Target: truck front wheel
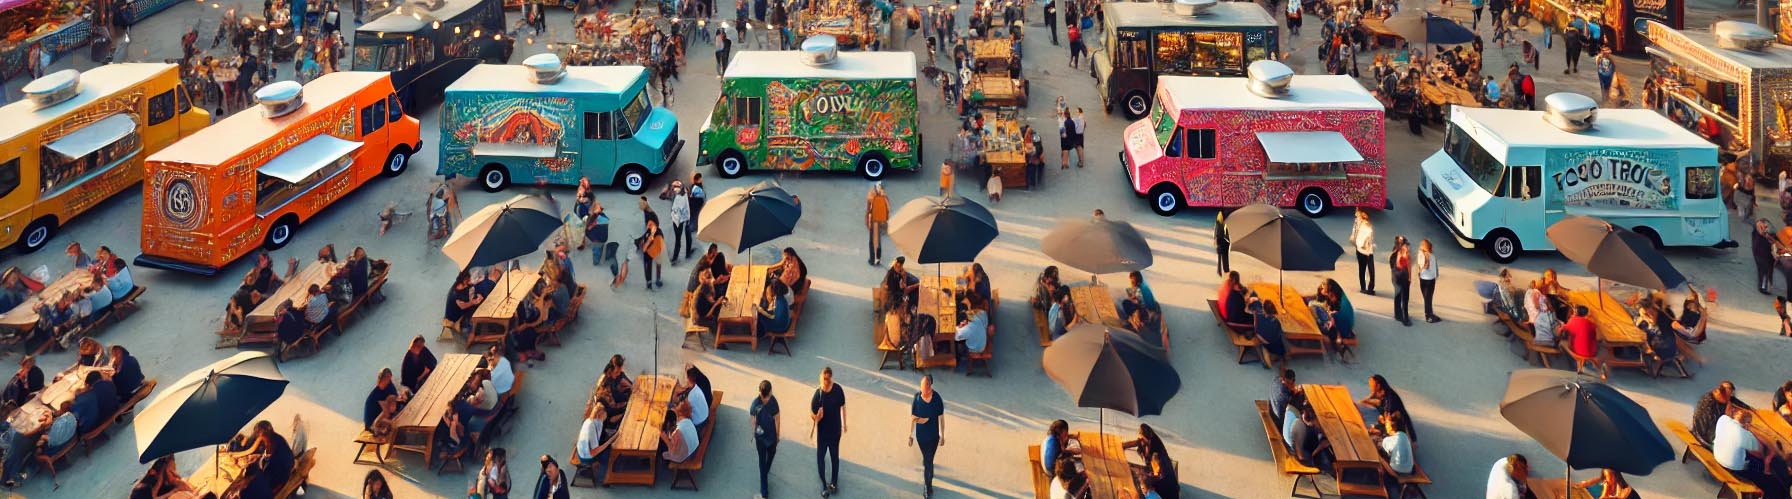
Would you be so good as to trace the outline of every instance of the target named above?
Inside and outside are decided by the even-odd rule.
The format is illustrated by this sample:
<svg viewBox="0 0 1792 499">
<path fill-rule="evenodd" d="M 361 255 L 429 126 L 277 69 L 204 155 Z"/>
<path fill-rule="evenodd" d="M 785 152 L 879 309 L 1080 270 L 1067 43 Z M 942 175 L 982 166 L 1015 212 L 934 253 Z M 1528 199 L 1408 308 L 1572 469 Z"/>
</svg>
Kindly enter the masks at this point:
<svg viewBox="0 0 1792 499">
<path fill-rule="evenodd" d="M 1522 252 L 1522 246 L 1519 240 L 1513 233 L 1506 229 L 1496 229 L 1490 233 L 1479 242 L 1479 248 L 1491 259 L 1500 264 L 1508 264 L 1516 260 L 1517 256 Z"/>
<path fill-rule="evenodd" d="M 717 169 L 721 176 L 725 178 L 731 179 L 740 177 L 745 172 L 745 159 L 739 151 L 727 150 L 720 154 L 716 161 Z"/>
<path fill-rule="evenodd" d="M 1319 218 L 1328 213 L 1331 208 L 1331 202 L 1328 195 L 1322 190 L 1317 188 L 1309 188 L 1300 194 L 1297 201 L 1297 206 L 1301 212 L 1311 218 Z"/>
<path fill-rule="evenodd" d="M 882 154 L 873 152 L 861 155 L 858 161 L 857 170 L 865 179 L 874 181 L 881 180 L 887 172 L 888 168 L 888 162 Z"/>
<path fill-rule="evenodd" d="M 1127 120 L 1135 120 L 1143 118 L 1150 110 L 1150 101 L 1143 92 L 1135 90 L 1127 93 L 1122 100 L 1124 115 Z"/>
<path fill-rule="evenodd" d="M 480 184 L 483 189 L 488 192 L 498 192 L 506 189 L 511 182 L 507 168 L 502 165 L 494 163 L 487 165 L 481 170 L 480 177 Z"/>
<path fill-rule="evenodd" d="M 1183 207 L 1185 202 L 1176 187 L 1167 183 L 1157 185 L 1151 190 L 1149 196 L 1152 210 L 1159 215 L 1167 217 L 1173 216 Z"/>
<path fill-rule="evenodd" d="M 615 183 L 621 185 L 628 194 L 635 195 L 643 194 L 646 190 L 647 174 L 646 170 L 640 166 L 631 164 L 622 168 L 619 172 Z"/>
</svg>

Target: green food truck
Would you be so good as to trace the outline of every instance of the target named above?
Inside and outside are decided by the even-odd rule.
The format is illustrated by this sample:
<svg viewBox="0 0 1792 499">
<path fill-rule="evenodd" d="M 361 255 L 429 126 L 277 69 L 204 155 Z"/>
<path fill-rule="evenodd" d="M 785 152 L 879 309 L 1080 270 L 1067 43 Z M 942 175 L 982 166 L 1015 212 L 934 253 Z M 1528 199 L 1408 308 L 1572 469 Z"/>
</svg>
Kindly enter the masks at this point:
<svg viewBox="0 0 1792 499">
<path fill-rule="evenodd" d="M 1118 108 L 1128 120 L 1142 119 L 1150 110 L 1159 75 L 1197 76 L 1242 76 L 1253 61 L 1278 59 L 1278 25 L 1264 8 L 1253 2 L 1213 2 L 1209 0 L 1180 0 L 1174 3 L 1154 2 L 1110 2 L 1103 5 L 1107 21 L 1101 49 L 1093 53 L 1091 66 L 1105 110 L 1111 113 Z"/>
<path fill-rule="evenodd" d="M 494 193 L 516 181 L 575 186 L 582 176 L 599 185 L 622 185 L 631 195 L 645 192 L 649 176 L 666 172 L 683 146 L 675 116 L 669 110 L 651 105 L 645 90 L 649 73 L 642 66 L 564 66 L 554 54 L 539 54 L 526 59 L 522 65 L 477 65 L 446 89 L 441 128 L 439 175 L 476 175 L 481 188 Z"/>
<path fill-rule="evenodd" d="M 922 139 L 917 126 L 916 59 L 910 51 L 836 53 L 830 44 L 811 39 L 798 51 L 743 51 L 734 56 L 724 75 L 721 95 L 699 135 L 700 148 L 697 164 L 714 164 L 722 177 L 735 179 L 749 169 L 800 171 L 855 171 L 869 180 L 882 179 L 891 168 L 913 170 L 920 166 Z"/>
</svg>

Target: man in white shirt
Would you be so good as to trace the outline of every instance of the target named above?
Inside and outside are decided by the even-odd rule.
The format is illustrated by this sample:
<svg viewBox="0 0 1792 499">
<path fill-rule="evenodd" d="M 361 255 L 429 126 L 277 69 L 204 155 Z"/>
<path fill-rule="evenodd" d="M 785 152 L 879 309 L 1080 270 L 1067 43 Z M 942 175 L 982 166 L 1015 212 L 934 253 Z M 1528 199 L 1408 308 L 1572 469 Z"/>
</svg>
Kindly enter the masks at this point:
<svg viewBox="0 0 1792 499">
<path fill-rule="evenodd" d="M 709 416 L 708 410 L 710 404 L 704 391 L 695 385 L 694 382 L 687 378 L 686 383 L 688 392 L 686 400 L 690 406 L 689 414 L 687 416 L 694 425 L 702 425 L 706 423 Z"/>
<path fill-rule="evenodd" d="M 1490 472 L 1485 497 L 1489 499 L 1524 499 L 1531 496 L 1528 490 L 1528 463 L 1522 454 L 1513 454 L 1495 462 Z"/>
<path fill-rule="evenodd" d="M 1356 250 L 1356 256 L 1358 268 L 1359 291 L 1368 295 L 1374 296 L 1375 273 L 1374 262 L 1375 246 L 1373 236 L 1373 226 L 1369 220 L 1367 211 L 1359 208 L 1356 212 L 1355 220 L 1349 239 Z"/>
<path fill-rule="evenodd" d="M 670 257 L 671 265 L 677 265 L 681 257 L 685 255 L 692 244 L 690 240 L 691 229 L 689 225 L 692 215 L 689 196 L 684 190 L 682 182 L 675 180 L 671 186 L 672 194 L 670 214 L 673 231 L 671 236 L 672 250 Z"/>
<path fill-rule="evenodd" d="M 1743 472 L 1749 468 L 1750 454 L 1760 454 L 1762 447 L 1759 441 L 1745 426 L 1752 416 L 1747 410 L 1736 410 L 1717 419 L 1711 447 L 1715 459 L 1726 469 L 1737 472 Z"/>
<path fill-rule="evenodd" d="M 1380 415 L 1385 427 L 1389 430 L 1389 434 L 1383 437 L 1380 442 L 1381 449 L 1385 453 L 1389 467 L 1394 471 L 1401 474 L 1411 474 L 1414 463 L 1410 440 L 1405 428 L 1401 426 L 1401 418 L 1395 418 L 1391 412 Z"/>
<path fill-rule="evenodd" d="M 661 457 L 671 462 L 681 463 L 690 458 L 700 446 L 699 436 L 695 425 L 691 419 L 692 404 L 688 400 L 680 403 L 674 410 L 679 419 L 673 431 L 662 434 L 662 445 L 665 449 Z"/>
<path fill-rule="evenodd" d="M 515 380 L 515 374 L 509 361 L 493 346 L 488 350 L 485 363 L 490 373 L 490 381 L 495 392 L 492 396 L 498 396 L 510 392 Z"/>
<path fill-rule="evenodd" d="M 593 409 L 587 414 L 587 418 L 582 422 L 575 450 L 581 462 L 594 462 L 599 461 L 598 456 L 607 450 L 610 442 L 606 441 L 602 438 L 603 410 L 601 405 L 594 405 Z"/>
</svg>

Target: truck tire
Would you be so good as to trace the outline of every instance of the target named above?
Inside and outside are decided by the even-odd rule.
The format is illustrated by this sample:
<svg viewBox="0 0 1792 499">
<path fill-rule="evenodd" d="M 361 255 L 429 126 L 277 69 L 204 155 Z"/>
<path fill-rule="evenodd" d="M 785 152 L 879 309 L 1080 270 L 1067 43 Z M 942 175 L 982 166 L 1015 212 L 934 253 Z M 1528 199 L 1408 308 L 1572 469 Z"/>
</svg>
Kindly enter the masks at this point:
<svg viewBox="0 0 1792 499">
<path fill-rule="evenodd" d="M 266 233 L 263 247 L 270 251 L 278 250 L 290 243 L 298 225 L 297 218 L 289 214 L 278 218 Z"/>
<path fill-rule="evenodd" d="M 1331 201 L 1324 190 L 1317 188 L 1310 188 L 1301 192 L 1297 199 L 1297 209 L 1310 218 L 1320 218 L 1326 215 L 1331 209 Z"/>
<path fill-rule="evenodd" d="M 715 163 L 718 173 L 724 178 L 731 179 L 738 178 L 743 175 L 747 168 L 746 161 L 743 155 L 737 151 L 731 149 L 722 152 L 718 157 Z"/>
<path fill-rule="evenodd" d="M 391 151 L 385 163 L 385 167 L 382 171 L 382 175 L 388 178 L 397 177 L 403 173 L 408 167 L 411 152 L 409 147 L 404 145 L 399 145 Z"/>
<path fill-rule="evenodd" d="M 1151 189 L 1148 198 L 1152 209 L 1157 215 L 1168 217 L 1173 216 L 1186 204 L 1179 191 L 1174 185 L 1167 183 L 1161 183 Z"/>
<path fill-rule="evenodd" d="M 57 223 L 53 217 L 44 217 L 33 221 L 26 227 L 19 241 L 19 245 L 23 253 L 30 253 L 42 249 L 57 232 Z"/>
<path fill-rule="evenodd" d="M 1489 259 L 1501 264 L 1508 264 L 1516 260 L 1519 254 L 1523 251 L 1521 242 L 1511 231 L 1501 228 L 1491 232 L 1478 243 L 1479 248 L 1484 252 Z"/>
<path fill-rule="evenodd" d="M 865 179 L 875 181 L 880 180 L 887 174 L 889 167 L 889 162 L 881 153 L 873 152 L 869 152 L 861 154 L 857 161 L 856 169 Z"/>
<path fill-rule="evenodd" d="M 1135 90 L 1125 94 L 1121 101 L 1121 108 L 1123 116 L 1128 120 L 1137 120 L 1142 118 L 1148 114 L 1150 110 L 1150 100 L 1143 92 Z"/>
<path fill-rule="evenodd" d="M 633 195 L 639 195 L 644 193 L 647 189 L 648 172 L 639 165 L 630 164 L 624 167 L 619 171 L 613 184 L 622 186 L 627 193 Z"/>
<path fill-rule="evenodd" d="M 498 192 L 504 190 L 511 182 L 510 175 L 506 167 L 500 164 L 493 163 L 485 166 L 481 171 L 479 181 L 482 188 L 487 192 Z"/>
<path fill-rule="evenodd" d="M 1649 240 L 1653 249 L 1659 250 L 1663 249 L 1664 245 L 1660 236 L 1654 229 L 1644 226 L 1638 226 L 1633 229 L 1633 231 Z"/>
</svg>

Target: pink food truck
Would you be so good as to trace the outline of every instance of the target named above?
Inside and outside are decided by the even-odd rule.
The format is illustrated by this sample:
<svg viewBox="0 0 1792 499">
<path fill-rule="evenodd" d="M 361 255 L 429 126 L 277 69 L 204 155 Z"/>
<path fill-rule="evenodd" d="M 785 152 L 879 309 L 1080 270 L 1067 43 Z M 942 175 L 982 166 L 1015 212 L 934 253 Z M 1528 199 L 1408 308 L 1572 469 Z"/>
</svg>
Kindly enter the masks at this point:
<svg viewBox="0 0 1792 499">
<path fill-rule="evenodd" d="M 1297 75 L 1277 61 L 1261 61 L 1251 64 L 1248 78 L 1162 76 L 1151 115 L 1126 127 L 1120 160 L 1136 193 L 1147 197 L 1156 213 L 1169 217 L 1185 206 L 1231 208 L 1259 202 L 1298 209 L 1309 216 L 1320 217 L 1334 207 L 1388 208 L 1385 188 L 1384 107 L 1350 76 Z"/>
</svg>

